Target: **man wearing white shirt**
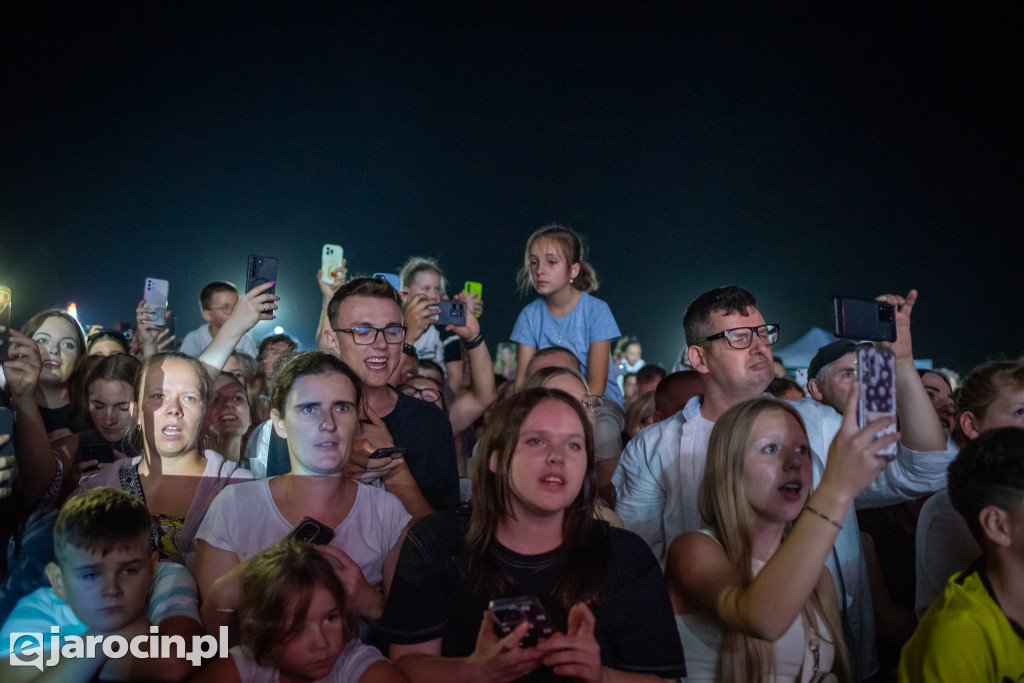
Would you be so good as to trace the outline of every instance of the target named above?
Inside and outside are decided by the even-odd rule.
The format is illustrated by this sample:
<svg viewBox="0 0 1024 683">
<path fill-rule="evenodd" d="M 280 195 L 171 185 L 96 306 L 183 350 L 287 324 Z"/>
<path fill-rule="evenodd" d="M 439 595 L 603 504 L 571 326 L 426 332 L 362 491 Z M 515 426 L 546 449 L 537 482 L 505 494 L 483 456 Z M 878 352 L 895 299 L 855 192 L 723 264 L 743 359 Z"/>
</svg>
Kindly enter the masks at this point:
<svg viewBox="0 0 1024 683">
<path fill-rule="evenodd" d="M 663 563 L 667 546 L 681 533 L 705 527 L 697 509 L 697 490 L 703 476 L 708 440 L 715 421 L 729 408 L 745 400 L 761 396 L 774 375 L 771 347 L 779 338 L 778 325 L 765 323 L 750 292 L 730 285 L 703 294 L 691 304 L 684 317 L 689 362 L 704 378 L 704 395 L 691 399 L 679 413 L 642 431 L 627 445 L 613 479 L 618 495 L 616 508 L 627 528 L 642 536 Z M 902 438 L 897 458 L 881 473 L 876 481 L 857 498 L 857 507 L 876 507 L 919 497 L 944 486 L 946 466 L 956 456 L 956 448 L 949 443 L 914 366 L 910 336 L 910 314 L 918 293 L 912 291 L 906 298 L 890 295 L 885 298 L 897 306 L 897 341 L 890 345 L 896 359 L 897 402 Z M 844 523 L 829 564 L 839 595 L 845 593 L 851 657 L 861 676 L 870 676 L 878 666 L 874 654 L 874 620 L 856 516 L 851 510 Z M 805 422 L 814 458 L 815 485 L 820 480 L 829 446 L 840 426 L 841 416 L 833 409 L 808 398 L 793 403 Z"/>
</svg>

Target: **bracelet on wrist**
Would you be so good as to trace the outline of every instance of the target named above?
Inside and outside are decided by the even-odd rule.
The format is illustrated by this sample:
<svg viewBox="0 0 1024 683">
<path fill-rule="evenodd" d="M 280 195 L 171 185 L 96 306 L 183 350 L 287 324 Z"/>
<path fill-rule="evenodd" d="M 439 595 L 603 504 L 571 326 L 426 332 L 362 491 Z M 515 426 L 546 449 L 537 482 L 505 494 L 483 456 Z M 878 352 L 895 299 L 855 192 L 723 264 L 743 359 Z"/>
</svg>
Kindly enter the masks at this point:
<svg viewBox="0 0 1024 683">
<path fill-rule="evenodd" d="M 484 337 L 481 332 L 477 337 L 470 341 L 464 341 L 463 346 L 466 350 L 470 350 L 476 348 L 481 345 L 484 341 Z"/>
<path fill-rule="evenodd" d="M 828 522 L 841 531 L 843 527 L 841 523 L 831 518 L 814 508 L 809 505 L 805 505 L 803 509 L 808 511 L 824 520 Z"/>
<path fill-rule="evenodd" d="M 413 358 L 418 358 L 417 352 L 415 348 L 412 344 L 406 343 L 402 343 L 402 352 L 407 355 Z"/>
</svg>

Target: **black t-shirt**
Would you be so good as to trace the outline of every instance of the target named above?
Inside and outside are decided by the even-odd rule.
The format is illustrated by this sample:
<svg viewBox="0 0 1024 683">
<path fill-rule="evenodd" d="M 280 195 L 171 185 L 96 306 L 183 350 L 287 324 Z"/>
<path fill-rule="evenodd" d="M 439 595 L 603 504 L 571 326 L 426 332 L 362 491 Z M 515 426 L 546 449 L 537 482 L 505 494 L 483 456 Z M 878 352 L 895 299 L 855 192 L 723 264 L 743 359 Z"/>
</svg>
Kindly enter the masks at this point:
<svg viewBox="0 0 1024 683">
<path fill-rule="evenodd" d="M 395 445 L 408 448 L 404 458 L 424 497 L 435 510 L 453 509 L 458 502 L 459 496 L 458 469 L 450 421 L 444 413 L 434 405 L 420 399 L 408 396 L 396 391 L 398 399 L 395 408 L 382 419 L 390 434 Z M 272 431 L 269 447 L 267 471 L 268 477 L 284 474 L 291 470 L 286 441 Z"/>
<path fill-rule="evenodd" d="M 70 429 L 72 421 L 73 415 L 71 404 L 69 403 L 57 408 L 50 408 L 43 406 L 39 406 L 39 410 L 46 430 L 48 434 L 64 428 Z"/>
<path fill-rule="evenodd" d="M 465 534 L 468 515 L 448 512 L 430 515 L 413 526 L 404 542 L 380 629 L 385 638 L 396 644 L 413 644 L 441 638 L 443 657 L 466 657 L 473 652 L 484 611 L 491 599 L 531 595 L 541 600 L 557 632 L 566 632 L 568 612 L 557 603 L 553 595 L 562 562 L 571 561 L 560 548 L 540 555 L 521 555 L 495 543 L 493 557 L 511 582 L 507 595 L 491 595 L 465 557 L 454 556 Z M 685 676 L 685 665 L 678 633 L 659 565 L 645 542 L 633 533 L 598 523 L 609 535 L 610 549 L 607 572 L 599 599 L 589 606 L 595 615 L 595 637 L 600 646 L 602 664 L 618 670 L 675 678 Z M 543 666 L 521 680 L 529 681 L 558 680 L 551 670 Z"/>
<path fill-rule="evenodd" d="M 440 408 L 423 400 L 397 392 L 397 403 L 392 412 L 382 418 L 396 446 L 406 447 L 405 460 L 424 497 L 435 510 L 451 510 L 457 505 L 459 498 L 458 468 L 451 424 L 448 418 Z"/>
</svg>

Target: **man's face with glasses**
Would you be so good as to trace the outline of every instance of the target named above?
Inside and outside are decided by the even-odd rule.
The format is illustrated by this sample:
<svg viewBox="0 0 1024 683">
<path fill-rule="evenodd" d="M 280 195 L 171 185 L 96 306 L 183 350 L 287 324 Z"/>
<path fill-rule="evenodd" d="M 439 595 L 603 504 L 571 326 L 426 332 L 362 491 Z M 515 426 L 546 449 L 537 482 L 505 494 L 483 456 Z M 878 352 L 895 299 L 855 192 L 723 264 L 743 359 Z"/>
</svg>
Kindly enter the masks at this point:
<svg viewBox="0 0 1024 683">
<path fill-rule="evenodd" d="M 706 380 L 716 383 L 729 395 L 743 394 L 755 397 L 763 392 L 774 376 L 773 359 L 771 347 L 778 339 L 778 326 L 765 324 L 763 318 L 756 308 L 750 307 L 745 313 L 735 312 L 725 315 L 718 311 L 712 314 L 712 328 L 708 334 L 691 347 L 690 360 L 696 369 L 706 374 Z"/>
<path fill-rule="evenodd" d="M 238 293 L 227 291 L 221 291 L 213 294 L 211 298 L 210 308 L 202 310 L 202 318 L 218 329 L 226 322 L 231 315 L 239 299 Z"/>
<path fill-rule="evenodd" d="M 332 322 L 335 331 L 325 332 L 325 340 L 333 353 L 352 368 L 360 377 L 368 388 L 384 387 L 397 366 L 404 337 L 404 328 L 400 334 L 392 328 L 402 328 L 402 312 L 397 303 L 389 299 L 375 297 L 351 296 L 343 300 L 338 307 L 337 319 Z M 370 333 L 359 328 L 377 328 Z M 373 336 L 371 343 L 358 343 L 368 341 Z M 358 330 L 353 332 L 336 330 Z"/>
</svg>

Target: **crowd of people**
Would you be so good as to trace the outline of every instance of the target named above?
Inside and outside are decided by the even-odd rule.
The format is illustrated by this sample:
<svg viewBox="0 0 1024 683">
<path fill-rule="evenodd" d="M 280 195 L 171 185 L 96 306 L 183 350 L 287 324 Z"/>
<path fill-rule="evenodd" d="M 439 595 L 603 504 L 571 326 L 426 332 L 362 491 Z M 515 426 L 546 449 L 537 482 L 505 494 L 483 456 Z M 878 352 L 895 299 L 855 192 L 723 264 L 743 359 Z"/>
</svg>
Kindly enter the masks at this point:
<svg viewBox="0 0 1024 683">
<path fill-rule="evenodd" d="M 228 282 L 209 283 L 198 295 L 204 323 L 176 351 L 153 309 L 140 301 L 133 336 L 102 328 L 86 335 L 75 318 L 59 310 L 42 311 L 10 335 L 3 355 L 3 410 L 13 417 L 0 458 L 0 676 L 1 680 L 400 681 L 941 681 L 1024 681 L 1024 361 L 999 359 L 972 369 L 958 387 L 943 373 L 915 368 L 910 322 L 918 293 L 880 296 L 895 309 L 895 416 L 861 420 L 855 341 L 839 340 L 817 350 L 803 385 L 771 355 L 780 327 L 767 321 L 754 295 L 738 286 L 717 287 L 690 301 L 682 317 L 688 347 L 673 372 L 644 361 L 641 340 L 620 333 L 577 232 L 556 224 L 537 230 L 527 241 L 518 284 L 536 292 L 493 359 L 479 325 L 484 303 L 469 291 L 455 295 L 468 311 L 463 322 L 436 323 L 449 287 L 436 259 L 411 257 L 396 280 L 348 276 L 346 266 L 315 274 L 323 302 L 314 350 L 278 333 L 255 343 L 247 334 L 260 321 L 273 320 L 279 301 L 270 282 L 241 293 Z M 155 649 L 158 635 L 186 643 L 213 636 L 226 647 L 197 659 L 183 647 Z M 133 643 L 78 652 L 75 638 Z"/>
</svg>

